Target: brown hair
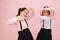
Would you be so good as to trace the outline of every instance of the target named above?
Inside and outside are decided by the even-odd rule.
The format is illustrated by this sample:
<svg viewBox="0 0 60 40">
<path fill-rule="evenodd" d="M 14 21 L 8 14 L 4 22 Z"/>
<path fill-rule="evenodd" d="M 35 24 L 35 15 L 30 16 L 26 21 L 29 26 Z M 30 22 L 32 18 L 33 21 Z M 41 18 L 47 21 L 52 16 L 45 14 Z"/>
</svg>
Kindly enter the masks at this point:
<svg viewBox="0 0 60 40">
<path fill-rule="evenodd" d="M 44 16 L 43 13 L 45 10 L 43 10 L 42 11 L 41 17 L 42 16 Z M 50 15 L 50 10 L 46 10 L 48 12 L 48 15 Z M 49 6 L 45 6 L 42 8 L 49 8 Z"/>
<path fill-rule="evenodd" d="M 20 15 L 22 11 L 26 10 L 28 8 L 23 7 L 25 8 L 19 8 L 18 10 L 18 14 L 15 16 L 19 16 Z"/>
</svg>

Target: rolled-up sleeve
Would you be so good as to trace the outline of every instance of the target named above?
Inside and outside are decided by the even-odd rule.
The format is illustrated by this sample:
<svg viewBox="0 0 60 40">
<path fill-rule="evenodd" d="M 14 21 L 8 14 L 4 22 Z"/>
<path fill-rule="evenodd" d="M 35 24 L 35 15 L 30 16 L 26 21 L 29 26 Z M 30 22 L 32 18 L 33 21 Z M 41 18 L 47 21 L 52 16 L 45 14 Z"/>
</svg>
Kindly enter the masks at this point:
<svg viewBox="0 0 60 40">
<path fill-rule="evenodd" d="M 17 22 L 17 17 L 15 17 L 7 20 L 7 24 L 13 24 Z"/>
</svg>

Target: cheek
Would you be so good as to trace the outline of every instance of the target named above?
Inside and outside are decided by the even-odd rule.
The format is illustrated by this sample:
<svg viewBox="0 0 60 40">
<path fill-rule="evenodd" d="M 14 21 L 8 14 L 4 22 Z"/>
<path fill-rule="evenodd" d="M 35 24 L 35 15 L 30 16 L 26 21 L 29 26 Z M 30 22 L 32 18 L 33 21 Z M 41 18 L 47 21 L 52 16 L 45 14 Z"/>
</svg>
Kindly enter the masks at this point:
<svg viewBox="0 0 60 40">
<path fill-rule="evenodd" d="M 27 16 L 27 14 L 24 15 Z"/>
<path fill-rule="evenodd" d="M 27 13 L 24 13 L 24 15 L 27 15 Z"/>
<path fill-rule="evenodd" d="M 46 15 L 49 15 L 49 13 L 46 13 Z"/>
<path fill-rule="evenodd" d="M 24 15 L 24 12 L 22 12 L 21 15 Z"/>
<path fill-rule="evenodd" d="M 25 12 L 21 12 L 21 16 L 22 14 L 23 16 L 27 14 Z"/>
<path fill-rule="evenodd" d="M 43 15 L 46 15 L 46 13 L 43 13 Z"/>
<path fill-rule="evenodd" d="M 48 13 L 43 13 L 43 15 L 48 15 Z"/>
<path fill-rule="evenodd" d="M 22 15 L 27 15 L 27 13 L 23 12 L 22 11 Z"/>
<path fill-rule="evenodd" d="M 25 15 L 28 15 L 28 13 L 25 13 Z"/>
</svg>

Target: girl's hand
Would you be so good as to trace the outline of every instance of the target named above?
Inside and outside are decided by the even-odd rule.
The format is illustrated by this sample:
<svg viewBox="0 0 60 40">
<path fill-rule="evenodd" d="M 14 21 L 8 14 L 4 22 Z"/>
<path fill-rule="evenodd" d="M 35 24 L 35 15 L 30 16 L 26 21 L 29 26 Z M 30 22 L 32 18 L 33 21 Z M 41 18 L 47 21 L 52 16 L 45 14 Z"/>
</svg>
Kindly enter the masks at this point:
<svg viewBox="0 0 60 40">
<path fill-rule="evenodd" d="M 34 15 L 34 9 L 32 8 L 27 9 L 29 10 L 29 13 Z"/>
<path fill-rule="evenodd" d="M 55 17 L 54 11 L 50 16 L 53 20 Z"/>
<path fill-rule="evenodd" d="M 34 13 L 34 9 L 32 8 L 27 9 L 32 13 Z"/>
</svg>

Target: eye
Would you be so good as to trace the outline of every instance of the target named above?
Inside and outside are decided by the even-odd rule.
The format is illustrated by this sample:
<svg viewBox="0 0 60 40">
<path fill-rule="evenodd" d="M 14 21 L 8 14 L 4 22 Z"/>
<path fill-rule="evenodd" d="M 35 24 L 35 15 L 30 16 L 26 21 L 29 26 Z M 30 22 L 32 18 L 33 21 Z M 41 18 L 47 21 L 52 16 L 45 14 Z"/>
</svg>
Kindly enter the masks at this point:
<svg viewBox="0 0 60 40">
<path fill-rule="evenodd" d="M 27 12 L 23 12 L 27 14 L 29 13 Z"/>
</svg>

